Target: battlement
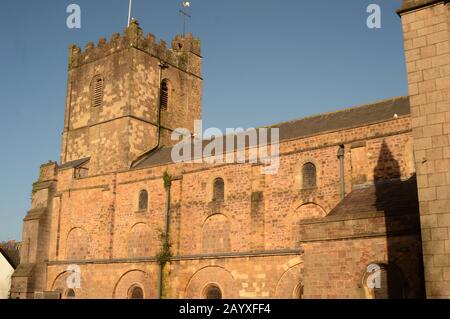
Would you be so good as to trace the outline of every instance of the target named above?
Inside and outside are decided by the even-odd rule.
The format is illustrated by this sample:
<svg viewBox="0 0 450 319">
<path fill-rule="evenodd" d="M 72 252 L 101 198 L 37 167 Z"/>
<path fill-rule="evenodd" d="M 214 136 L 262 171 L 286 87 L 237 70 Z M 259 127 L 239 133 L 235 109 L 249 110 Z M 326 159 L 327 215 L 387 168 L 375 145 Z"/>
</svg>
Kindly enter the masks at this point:
<svg viewBox="0 0 450 319">
<path fill-rule="evenodd" d="M 415 10 L 428 6 L 440 3 L 449 3 L 450 1 L 448 0 L 403 0 L 402 6 L 401 7 L 397 12 L 398 14 L 402 14 L 406 12 Z"/>
<path fill-rule="evenodd" d="M 189 54 L 193 54 L 201 58 L 201 44 L 200 39 L 194 37 L 191 33 L 187 33 L 186 36 L 178 35 L 171 41 L 171 48 L 167 48 L 167 44 L 163 39 L 157 43 L 154 35 L 150 33 L 145 36 L 143 30 L 141 29 L 137 20 L 133 20 L 125 30 L 123 36 L 119 33 L 113 34 L 109 42 L 104 37 L 100 38 L 97 45 L 92 42 L 88 43 L 84 50 L 75 45 L 70 46 L 69 69 L 76 68 L 80 66 L 91 62 L 112 54 L 132 47 L 143 51 L 158 58 L 162 61 L 186 71 L 190 72 L 188 64 L 189 60 Z"/>
</svg>

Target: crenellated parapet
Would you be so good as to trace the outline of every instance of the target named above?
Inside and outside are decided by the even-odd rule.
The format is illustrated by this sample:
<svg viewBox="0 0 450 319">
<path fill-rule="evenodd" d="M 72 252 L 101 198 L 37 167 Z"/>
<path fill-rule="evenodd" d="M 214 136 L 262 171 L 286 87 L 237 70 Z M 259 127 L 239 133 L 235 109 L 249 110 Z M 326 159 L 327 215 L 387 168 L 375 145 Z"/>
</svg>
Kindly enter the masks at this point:
<svg viewBox="0 0 450 319">
<path fill-rule="evenodd" d="M 100 38 L 96 46 L 92 41 L 88 43 L 84 50 L 75 45 L 70 46 L 69 65 L 69 69 L 75 68 L 120 51 L 125 50 L 131 47 L 138 49 L 158 58 L 164 62 L 184 70 L 188 71 L 188 63 L 190 53 L 201 58 L 201 44 L 200 39 L 196 38 L 189 32 L 186 36 L 178 35 L 172 40 L 170 49 L 164 39 L 157 42 L 154 35 L 150 33 L 145 36 L 143 30 L 141 29 L 137 20 L 133 20 L 125 30 L 123 35 L 117 33 L 113 34 L 109 41 L 104 38 Z"/>
<path fill-rule="evenodd" d="M 397 13 L 402 14 L 406 12 L 411 11 L 422 8 L 428 6 L 440 3 L 449 3 L 450 1 L 448 0 L 403 0 L 402 6 L 401 7 L 397 12 Z"/>
</svg>

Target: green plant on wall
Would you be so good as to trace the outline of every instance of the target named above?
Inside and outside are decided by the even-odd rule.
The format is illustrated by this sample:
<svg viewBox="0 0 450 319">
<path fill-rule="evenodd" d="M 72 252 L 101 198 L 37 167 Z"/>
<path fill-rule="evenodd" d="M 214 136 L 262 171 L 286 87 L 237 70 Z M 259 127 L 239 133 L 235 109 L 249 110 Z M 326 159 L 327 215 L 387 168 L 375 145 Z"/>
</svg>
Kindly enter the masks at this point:
<svg viewBox="0 0 450 319">
<path fill-rule="evenodd" d="M 163 177 L 164 187 L 166 191 L 166 201 L 167 199 L 166 208 L 166 212 L 165 231 L 160 230 L 161 249 L 160 253 L 156 257 L 160 267 L 159 295 L 159 298 L 164 298 L 165 296 L 166 289 L 164 288 L 165 284 L 164 275 L 164 269 L 166 264 L 171 261 L 172 255 L 171 249 L 172 245 L 169 236 L 170 210 L 170 191 L 172 183 L 172 178 L 169 173 L 165 170 Z"/>
<path fill-rule="evenodd" d="M 172 183 L 172 178 L 168 172 L 166 171 L 165 170 L 163 177 L 164 182 L 164 186 L 166 190 L 170 188 Z"/>
<path fill-rule="evenodd" d="M 161 247 L 162 247 L 160 252 L 156 257 L 159 264 L 163 266 L 168 262 L 169 262 L 172 257 L 171 249 L 172 245 L 167 234 L 165 232 L 161 231 L 160 236 L 161 243 Z"/>
</svg>

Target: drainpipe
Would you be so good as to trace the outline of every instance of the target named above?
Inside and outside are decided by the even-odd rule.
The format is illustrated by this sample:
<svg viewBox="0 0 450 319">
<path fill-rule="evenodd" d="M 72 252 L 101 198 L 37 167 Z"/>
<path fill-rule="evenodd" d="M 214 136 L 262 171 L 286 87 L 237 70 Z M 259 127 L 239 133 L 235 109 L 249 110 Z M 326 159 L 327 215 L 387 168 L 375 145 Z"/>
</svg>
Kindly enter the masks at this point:
<svg viewBox="0 0 450 319">
<path fill-rule="evenodd" d="M 149 154 L 153 152 L 159 148 L 161 143 L 161 92 L 161 88 L 162 76 L 163 70 L 170 68 L 169 67 L 167 63 L 161 61 L 158 65 L 160 69 L 159 71 L 158 86 L 158 95 L 157 122 L 157 139 L 156 146 L 145 152 L 134 161 L 132 162 L 131 167 L 132 168 L 137 164 L 144 158 Z"/>
<path fill-rule="evenodd" d="M 345 161 L 344 163 L 345 155 L 345 149 L 344 145 L 341 145 L 338 150 L 337 156 L 339 160 L 340 168 L 340 196 L 341 200 L 345 198 L 345 165 L 344 167 Z"/>
<path fill-rule="evenodd" d="M 165 242 L 163 242 L 163 252 L 166 248 L 164 246 L 165 244 L 170 242 L 169 234 L 170 228 L 170 215 L 171 187 L 171 177 L 166 173 L 164 177 L 164 185 L 166 193 L 166 198 L 165 215 L 166 219 L 165 222 Z M 159 266 L 159 270 L 158 279 L 159 277 L 158 286 L 158 299 L 162 299 L 163 285 L 163 272 L 165 264 L 166 263 L 160 263 Z"/>
</svg>

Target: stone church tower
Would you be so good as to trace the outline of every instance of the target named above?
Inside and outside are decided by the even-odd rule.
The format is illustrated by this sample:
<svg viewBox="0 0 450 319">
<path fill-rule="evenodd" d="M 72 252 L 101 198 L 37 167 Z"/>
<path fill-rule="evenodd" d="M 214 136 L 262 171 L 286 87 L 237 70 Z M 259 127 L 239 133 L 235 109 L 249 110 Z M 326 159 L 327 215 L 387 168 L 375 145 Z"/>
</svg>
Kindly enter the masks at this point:
<svg viewBox="0 0 450 319">
<path fill-rule="evenodd" d="M 450 5 L 448 0 L 405 0 L 399 12 L 402 18 L 404 36 L 412 122 L 420 207 L 426 288 L 428 298 L 450 298 Z"/>
<path fill-rule="evenodd" d="M 62 171 L 73 170 L 71 178 L 76 179 L 102 175 L 127 170 L 143 156 L 165 146 L 171 146 L 171 132 L 180 127 L 193 131 L 194 121 L 202 117 L 202 89 L 200 40 L 195 38 L 189 33 L 185 36 L 178 35 L 173 39 L 170 49 L 163 40 L 156 44 L 154 34 L 145 35 L 135 19 L 125 31 L 123 36 L 116 32 L 109 41 L 101 37 L 96 47 L 93 43 L 88 43 L 84 51 L 74 45 L 70 46 L 66 105 L 60 165 L 50 162 L 41 166 L 38 181 L 33 184 L 32 207 L 24 219 L 21 264 L 14 275 L 12 291 L 21 291 L 14 296 L 20 298 L 34 298 L 34 292 L 45 290 L 47 273 L 46 260 L 55 258 L 54 249 L 59 250 L 59 244 L 55 245 L 54 231 L 59 232 L 59 226 L 54 226 L 57 211 L 64 191 L 59 192 Z M 104 209 L 111 212 L 113 203 L 109 200 Z"/>
<path fill-rule="evenodd" d="M 133 160 L 154 148 L 171 145 L 170 136 L 173 129 L 180 127 L 187 128 L 193 131 L 194 120 L 201 119 L 201 90 L 202 86 L 201 69 L 200 42 L 189 34 L 185 37 L 177 36 L 172 42 L 170 51 L 165 42 L 155 43 L 155 37 L 151 33 L 145 37 L 137 21 L 133 21 L 123 37 L 118 34 L 114 34 L 110 42 L 102 38 L 95 48 L 93 43 L 88 43 L 83 53 L 77 46 L 70 47 L 70 55 L 67 97 L 61 157 L 61 165 L 76 160 L 90 159 L 89 163 L 83 163 L 83 170 L 89 169 L 89 175 L 95 175 L 129 168 Z"/>
</svg>

